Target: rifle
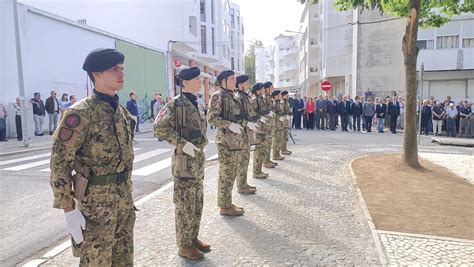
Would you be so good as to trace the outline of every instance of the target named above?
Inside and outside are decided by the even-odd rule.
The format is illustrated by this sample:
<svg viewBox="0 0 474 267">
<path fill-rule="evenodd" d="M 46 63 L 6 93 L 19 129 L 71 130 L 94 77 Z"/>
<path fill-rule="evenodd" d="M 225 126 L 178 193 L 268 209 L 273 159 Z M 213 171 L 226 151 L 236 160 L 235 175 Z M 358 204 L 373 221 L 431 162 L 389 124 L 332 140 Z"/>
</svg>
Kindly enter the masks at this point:
<svg viewBox="0 0 474 267">
<path fill-rule="evenodd" d="M 188 169 L 187 158 L 186 154 L 182 151 L 183 147 L 181 145 L 177 145 L 175 151 L 173 155 L 172 160 L 175 164 L 173 164 L 172 172 L 175 177 L 186 180 L 189 179 L 195 179 L 194 175 L 191 174 Z M 179 101 L 176 101 L 175 108 L 176 106 L 176 129 L 179 135 L 182 137 L 186 127 L 185 111 L 183 95 L 182 86 L 182 81 L 180 78 L 179 83 L 180 92 Z"/>
</svg>

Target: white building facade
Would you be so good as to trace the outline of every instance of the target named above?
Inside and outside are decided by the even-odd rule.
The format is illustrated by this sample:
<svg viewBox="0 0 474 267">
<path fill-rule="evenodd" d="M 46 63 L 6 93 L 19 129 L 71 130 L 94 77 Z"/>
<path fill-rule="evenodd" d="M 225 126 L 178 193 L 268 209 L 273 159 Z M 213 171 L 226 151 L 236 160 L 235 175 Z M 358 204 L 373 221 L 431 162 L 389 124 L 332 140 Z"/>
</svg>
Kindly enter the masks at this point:
<svg viewBox="0 0 474 267">
<path fill-rule="evenodd" d="M 274 70 L 274 87 L 277 88 L 285 88 L 285 89 L 297 87 L 299 84 L 299 63 L 298 65 L 299 58 L 298 37 L 285 35 L 281 34 L 274 39 L 274 61 L 275 65 Z"/>
</svg>

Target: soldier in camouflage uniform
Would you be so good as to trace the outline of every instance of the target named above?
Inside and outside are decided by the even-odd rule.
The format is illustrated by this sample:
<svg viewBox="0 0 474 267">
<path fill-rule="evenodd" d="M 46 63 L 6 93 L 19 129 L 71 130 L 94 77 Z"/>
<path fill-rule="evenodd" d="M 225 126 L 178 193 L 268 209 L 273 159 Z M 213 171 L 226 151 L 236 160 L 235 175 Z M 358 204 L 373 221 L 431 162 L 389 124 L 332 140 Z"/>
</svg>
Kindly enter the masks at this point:
<svg viewBox="0 0 474 267">
<path fill-rule="evenodd" d="M 175 97 L 161 110 L 156 118 L 154 130 L 157 137 L 168 142 L 176 147 L 172 160 L 172 171 L 174 183 L 174 194 L 173 199 L 175 204 L 176 238 L 178 249 L 178 255 L 190 259 L 195 260 L 203 258 L 203 252 L 210 252 L 210 245 L 199 240 L 198 238 L 203 206 L 203 185 L 205 156 L 203 150 L 208 143 L 206 135 L 207 124 L 205 116 L 198 108 L 196 94 L 200 91 L 201 85 L 200 70 L 196 67 L 181 70 L 178 76 L 184 92 Z"/>
<path fill-rule="evenodd" d="M 282 160 L 285 158 L 280 155 L 280 151 L 282 146 L 283 140 L 283 134 L 286 120 L 283 114 L 283 108 L 280 97 L 280 90 L 276 90 L 271 93 L 272 99 L 272 108 L 275 113 L 275 125 L 272 146 L 272 160 Z"/>
<path fill-rule="evenodd" d="M 218 205 L 220 208 L 220 215 L 238 216 L 243 215 L 244 209 L 236 206 L 232 202 L 232 191 L 234 183 L 239 167 L 239 158 L 243 146 L 242 127 L 244 119 L 240 106 L 233 96 L 233 92 L 236 82 L 233 71 L 228 70 L 220 73 L 217 78 L 217 83 L 221 88 L 211 95 L 207 117 L 210 124 L 216 127 L 216 136 L 215 140 L 218 148 L 219 173 L 218 182 Z"/>
<path fill-rule="evenodd" d="M 272 83 L 268 81 L 264 83 L 265 94 L 263 98 L 269 111 L 268 115 L 268 120 L 267 137 L 273 137 L 275 132 L 276 120 L 276 116 L 274 108 L 272 105 L 271 93 L 274 88 Z M 271 155 L 271 151 L 273 138 L 266 138 L 265 143 L 266 152 L 265 156 L 265 160 L 263 166 L 267 168 L 275 168 L 278 164 L 270 160 Z"/>
<path fill-rule="evenodd" d="M 282 134 L 282 139 L 281 154 L 284 155 L 290 155 L 293 153 L 287 149 L 288 138 L 289 134 L 289 123 L 292 113 L 292 109 L 288 100 L 289 94 L 288 96 L 288 91 L 282 91 L 281 94 L 282 100 L 281 100 L 283 108 L 283 114 L 285 117 L 286 122 L 284 125 L 284 130 Z"/>
<path fill-rule="evenodd" d="M 251 136 L 252 142 L 255 138 L 254 137 L 257 130 L 257 125 L 256 123 L 259 117 L 255 112 L 250 102 L 250 99 L 247 92 L 244 92 L 250 88 L 248 80 L 249 76 L 245 75 L 241 75 L 236 78 L 236 85 L 237 89 L 234 94 L 234 98 L 236 99 L 239 104 L 244 115 L 244 124 L 245 126 L 242 131 L 243 139 L 243 147 L 241 153 L 239 157 L 239 169 L 237 175 L 237 184 L 238 192 L 242 194 L 253 194 L 256 192 L 256 188 L 248 185 L 247 180 L 247 175 L 250 157 L 250 143 L 249 136 Z"/>
<path fill-rule="evenodd" d="M 253 85 L 252 90 L 253 96 L 251 100 L 251 103 L 255 112 L 259 115 L 259 119 L 258 123 L 260 127 L 258 128 L 257 137 L 257 141 L 261 142 L 255 146 L 253 162 L 253 177 L 257 179 L 266 179 L 268 176 L 268 174 L 262 171 L 262 166 L 266 158 L 266 145 L 265 143 L 269 129 L 268 120 L 268 109 L 262 95 L 264 94 L 263 83 L 257 83 Z"/>
<path fill-rule="evenodd" d="M 98 49 L 91 52 L 85 60 L 83 67 L 95 85 L 94 94 L 78 102 L 65 111 L 59 126 L 54 133 L 50 167 L 51 171 L 50 182 L 54 197 L 53 207 L 64 210 L 68 229 L 72 236 L 73 255 L 80 258 L 80 266 L 133 266 L 133 231 L 135 220 L 135 210 L 133 205 L 131 176 L 134 156 L 132 144 L 135 123 L 128 111 L 119 104 L 116 90 L 122 89 L 124 80 L 123 62 L 125 56 L 114 49 Z M 73 169 L 77 174 L 72 175 Z"/>
</svg>

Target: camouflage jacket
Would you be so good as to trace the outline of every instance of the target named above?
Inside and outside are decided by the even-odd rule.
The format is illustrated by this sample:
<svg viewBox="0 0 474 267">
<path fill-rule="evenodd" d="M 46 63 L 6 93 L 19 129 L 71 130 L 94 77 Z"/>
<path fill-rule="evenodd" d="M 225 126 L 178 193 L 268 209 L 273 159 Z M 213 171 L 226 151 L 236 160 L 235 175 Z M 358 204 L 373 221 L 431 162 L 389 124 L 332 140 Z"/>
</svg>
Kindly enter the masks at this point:
<svg viewBox="0 0 474 267">
<path fill-rule="evenodd" d="M 241 90 L 236 90 L 234 94 L 235 99 L 239 104 L 244 115 L 246 121 L 252 122 L 256 122 L 260 117 L 256 112 L 252 104 L 251 103 L 250 98 L 247 93 Z"/>
<path fill-rule="evenodd" d="M 132 191 L 131 173 L 134 159 L 133 146 L 133 135 L 135 122 L 130 114 L 123 106 L 119 105 L 116 111 L 106 102 L 102 101 L 98 96 L 93 95 L 80 101 L 65 111 L 62 117 L 60 124 L 54 134 L 50 165 L 51 171 L 50 181 L 54 197 L 53 207 L 59 209 L 74 207 L 74 202 L 72 188 L 72 172 L 75 161 L 90 171 L 84 176 L 99 176 L 120 173 L 128 169 L 127 185 L 128 191 Z"/>
<path fill-rule="evenodd" d="M 226 143 L 225 139 L 225 135 L 227 131 L 231 131 L 226 127 L 229 127 L 232 122 L 243 125 L 244 121 L 244 116 L 242 113 L 239 103 L 233 98 L 232 91 L 220 88 L 219 90 L 212 94 L 209 105 L 208 115 L 208 120 L 210 124 L 217 128 L 216 133 L 216 143 Z M 242 139 L 241 138 L 242 135 L 238 135 L 239 142 L 241 143 Z"/>
<path fill-rule="evenodd" d="M 283 123 L 280 119 L 285 117 L 283 110 L 283 106 L 281 101 L 280 100 L 272 99 L 272 109 L 275 113 L 276 114 L 274 117 L 275 129 L 278 130 L 282 130 L 288 122 L 287 122 L 285 118 Z"/>
<path fill-rule="evenodd" d="M 255 95 L 250 101 L 253 108 L 256 113 L 259 117 L 265 116 L 268 118 L 268 116 L 266 116 L 268 114 L 267 110 L 268 110 L 266 103 L 263 97 L 261 96 L 257 96 Z M 267 123 L 263 123 L 260 121 L 258 121 L 258 122 L 260 126 L 263 131 L 267 131 L 269 126 L 268 127 Z"/>
<path fill-rule="evenodd" d="M 275 113 L 275 116 L 272 117 L 268 116 L 268 120 L 267 125 L 271 127 L 275 127 L 276 121 L 276 111 L 271 97 L 270 94 L 265 94 L 263 97 L 267 107 L 267 111 Z"/>
<path fill-rule="evenodd" d="M 175 146 L 179 144 L 183 145 L 189 141 L 202 150 L 209 143 L 206 135 L 207 127 L 207 123 L 204 114 L 185 96 L 182 97 L 184 104 L 184 108 L 185 112 L 184 117 L 184 124 L 181 120 L 178 110 L 181 103 L 180 94 L 171 100 L 159 113 L 154 126 L 154 130 L 156 135 L 167 142 Z M 178 122 L 183 126 L 181 136 L 179 133 L 177 128 Z"/>
</svg>

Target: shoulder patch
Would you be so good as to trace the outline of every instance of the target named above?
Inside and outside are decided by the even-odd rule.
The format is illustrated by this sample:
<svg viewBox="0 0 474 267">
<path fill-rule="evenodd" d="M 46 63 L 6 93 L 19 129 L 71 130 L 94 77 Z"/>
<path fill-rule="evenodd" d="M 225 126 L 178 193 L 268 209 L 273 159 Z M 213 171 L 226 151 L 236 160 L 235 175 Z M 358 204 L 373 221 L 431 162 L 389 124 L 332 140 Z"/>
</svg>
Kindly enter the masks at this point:
<svg viewBox="0 0 474 267">
<path fill-rule="evenodd" d="M 167 111 L 166 106 L 164 109 L 163 107 L 155 119 L 154 124 L 155 122 L 155 124 L 160 122 L 165 114 L 167 113 Z"/>
<path fill-rule="evenodd" d="M 69 141 L 73 135 L 73 130 L 63 127 L 62 127 L 59 133 L 59 136 L 60 140 L 65 141 Z"/>
<path fill-rule="evenodd" d="M 69 128 L 75 128 L 80 125 L 81 120 L 80 116 L 76 114 L 70 114 L 65 117 L 65 125 Z"/>
<path fill-rule="evenodd" d="M 218 95 L 214 95 L 213 97 L 212 95 L 211 102 L 211 106 L 214 107 L 218 104 L 219 97 Z"/>
</svg>

